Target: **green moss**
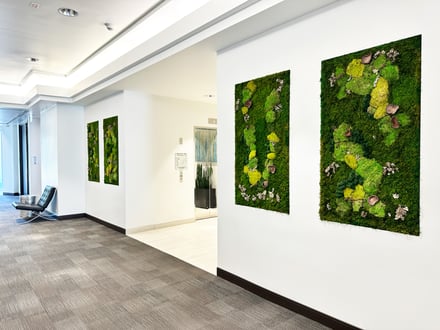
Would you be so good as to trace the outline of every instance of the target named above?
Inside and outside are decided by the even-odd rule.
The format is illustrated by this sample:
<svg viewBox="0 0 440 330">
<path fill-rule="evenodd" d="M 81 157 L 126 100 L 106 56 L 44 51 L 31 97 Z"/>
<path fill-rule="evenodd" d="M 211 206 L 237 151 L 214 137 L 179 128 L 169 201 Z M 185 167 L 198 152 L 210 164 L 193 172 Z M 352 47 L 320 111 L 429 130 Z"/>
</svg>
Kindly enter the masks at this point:
<svg viewBox="0 0 440 330">
<path fill-rule="evenodd" d="M 382 165 L 373 159 L 362 158 L 358 160 L 358 166 L 356 169 L 356 173 L 361 176 L 364 180 L 364 189 L 367 194 L 371 195 L 376 193 L 381 182 L 383 174 L 382 175 L 383 170 Z"/>
<path fill-rule="evenodd" d="M 119 183 L 119 177 L 118 138 L 118 117 L 114 116 L 103 120 L 104 142 L 104 182 L 109 184 L 118 185 Z"/>
<path fill-rule="evenodd" d="M 398 66 L 394 65 L 388 64 L 380 71 L 381 76 L 385 79 L 389 81 L 395 80 L 399 79 L 399 70 Z"/>
<path fill-rule="evenodd" d="M 368 212 L 375 216 L 380 218 L 384 218 L 386 213 L 386 205 L 381 201 L 380 201 L 373 206 L 368 207 Z"/>
<path fill-rule="evenodd" d="M 277 92 L 276 89 L 272 90 L 268 97 L 266 99 L 264 106 L 265 111 L 269 111 L 273 109 L 280 101 L 278 92 Z"/>
<path fill-rule="evenodd" d="M 350 125 L 346 123 L 342 123 L 334 130 L 333 135 L 333 141 L 336 143 L 344 142 L 348 141 L 347 132 L 349 132 L 351 129 Z"/>
<path fill-rule="evenodd" d="M 420 176 L 419 172 L 420 138 L 420 88 L 421 66 L 421 37 L 417 36 L 362 50 L 321 62 L 321 194 L 319 210 L 321 219 L 414 235 L 419 235 L 419 204 Z M 361 75 L 355 71 L 360 59 L 366 53 L 376 54 L 370 64 L 365 64 Z M 409 211 L 404 221 L 394 221 L 394 213 L 399 204 L 407 206 Z M 388 162 L 396 164 L 399 169 L 393 174 L 383 176 L 383 165 Z M 393 116 L 386 114 L 386 106 L 389 102 L 400 106 L 399 111 Z M 340 166 L 333 175 L 327 176 L 324 169 L 333 162 L 337 162 Z M 363 199 L 354 199 L 357 184 L 364 188 L 365 195 Z M 367 196 L 376 194 L 381 200 L 373 206 L 367 204 Z M 396 58 L 387 58 L 387 52 L 391 49 L 398 50 L 399 54 Z M 368 92 L 370 82 L 375 83 L 376 71 L 381 78 L 376 82 L 376 86 Z M 331 88 L 328 78 L 333 74 L 337 83 Z M 344 72 L 348 67 L 352 77 L 348 80 L 348 74 Z M 357 158 L 356 171 L 351 168 L 356 166 L 353 160 L 353 156 Z M 350 198 L 344 199 L 344 190 L 348 194 Z M 393 198 L 394 193 L 400 194 L 398 199 Z M 364 154 L 360 157 L 356 157 L 356 153 Z"/>
<path fill-rule="evenodd" d="M 355 78 L 357 77 L 361 77 L 363 73 L 365 65 L 361 63 L 361 59 L 353 59 L 348 65 L 346 71 L 347 75 L 351 76 Z"/>
<path fill-rule="evenodd" d="M 256 140 L 255 133 L 255 127 L 253 126 L 248 127 L 244 128 L 243 133 L 245 142 L 247 146 L 250 146 L 255 145 Z"/>
<path fill-rule="evenodd" d="M 286 71 L 267 76 L 235 85 L 235 184 L 235 200 L 236 204 L 281 212 L 289 213 L 290 204 L 289 193 L 289 117 L 290 71 Z M 252 107 L 244 117 L 241 110 L 244 104 L 242 96 L 245 89 L 251 90 Z M 273 196 L 263 199 L 258 197 L 266 190 L 266 197 L 273 189 Z M 266 158 L 268 154 L 276 154 L 276 158 L 271 160 Z M 249 160 L 250 154 L 255 149 L 255 157 Z M 243 173 L 243 166 L 249 167 L 247 173 Z"/>
<path fill-rule="evenodd" d="M 100 181 L 99 164 L 99 125 L 98 121 L 87 123 L 87 133 L 88 155 L 88 180 L 98 182 Z"/>
<path fill-rule="evenodd" d="M 357 161 L 356 156 L 355 156 L 351 154 L 347 154 L 344 156 L 344 160 L 345 162 L 350 168 L 355 169 L 356 169 L 357 165 Z"/>
<path fill-rule="evenodd" d="M 360 77 L 358 78 L 354 78 L 349 81 L 346 85 L 346 89 L 347 89 L 356 94 L 361 95 L 368 95 L 373 87 L 374 79 L 372 81 L 370 77 Z"/>
<path fill-rule="evenodd" d="M 389 88 L 388 81 L 382 77 L 380 77 L 377 82 L 376 87 L 374 87 L 371 93 L 370 107 L 377 108 L 382 105 L 385 105 L 385 107 L 388 103 Z"/>
<path fill-rule="evenodd" d="M 275 111 L 271 110 L 270 110 L 266 112 L 266 114 L 265 118 L 266 122 L 270 124 L 271 123 L 273 123 L 276 119 L 276 115 Z"/>
<path fill-rule="evenodd" d="M 379 70 L 383 68 L 386 65 L 387 59 L 385 54 L 382 54 L 377 57 L 377 58 L 372 61 L 372 65 L 374 69 Z"/>
<path fill-rule="evenodd" d="M 355 157 L 359 157 L 363 156 L 363 152 L 362 148 L 359 144 L 351 142 L 342 142 L 335 145 L 333 156 L 335 160 L 343 162 L 345 161 L 345 156 L 348 154 L 354 155 Z"/>
</svg>

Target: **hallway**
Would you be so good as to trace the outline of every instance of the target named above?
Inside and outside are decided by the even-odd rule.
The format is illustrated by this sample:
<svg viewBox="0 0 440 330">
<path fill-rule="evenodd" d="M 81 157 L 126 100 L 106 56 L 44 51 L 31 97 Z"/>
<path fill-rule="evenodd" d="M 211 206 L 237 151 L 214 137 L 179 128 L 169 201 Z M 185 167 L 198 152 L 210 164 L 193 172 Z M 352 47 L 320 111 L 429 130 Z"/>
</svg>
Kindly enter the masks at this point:
<svg viewBox="0 0 440 330">
<path fill-rule="evenodd" d="M 159 250 L 169 254 L 188 263 L 212 274 L 216 276 L 217 260 L 217 218 L 211 218 L 207 219 L 199 220 L 191 223 L 151 230 L 137 233 L 129 234 L 129 236 Z"/>
<path fill-rule="evenodd" d="M 43 221 L 22 225 L 16 223 L 17 211 L 9 205 L 16 197 L 2 196 L 0 203 L 0 329 L 302 329 L 327 329 L 324 326 L 267 301 L 232 284 L 129 237 L 86 219 L 55 221 Z"/>
</svg>

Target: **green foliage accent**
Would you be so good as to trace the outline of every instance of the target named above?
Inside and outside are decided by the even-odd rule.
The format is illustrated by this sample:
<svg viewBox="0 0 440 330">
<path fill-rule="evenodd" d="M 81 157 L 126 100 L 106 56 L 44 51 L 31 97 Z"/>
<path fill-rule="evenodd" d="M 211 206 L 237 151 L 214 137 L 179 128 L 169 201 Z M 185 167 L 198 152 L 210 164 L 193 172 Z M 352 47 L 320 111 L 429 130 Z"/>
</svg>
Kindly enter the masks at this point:
<svg viewBox="0 0 440 330">
<path fill-rule="evenodd" d="M 279 95 L 277 91 L 275 89 L 273 90 L 272 90 L 268 97 L 266 99 L 264 106 L 265 111 L 269 111 L 273 109 L 280 101 Z"/>
<path fill-rule="evenodd" d="M 350 125 L 346 123 L 342 123 L 334 130 L 333 135 L 333 141 L 336 143 L 345 142 L 349 140 L 347 136 L 346 135 L 351 129 Z"/>
<path fill-rule="evenodd" d="M 371 77 L 360 77 L 358 78 L 354 78 L 349 81 L 346 85 L 346 89 L 347 89 L 356 94 L 361 95 L 368 95 L 373 87 L 374 81 L 374 77 L 372 80 Z"/>
<path fill-rule="evenodd" d="M 110 184 L 117 185 L 119 184 L 118 143 L 118 117 L 114 116 L 103 120 L 104 144 L 104 182 Z"/>
<path fill-rule="evenodd" d="M 370 107 L 371 106 L 377 108 L 382 105 L 387 105 L 388 103 L 388 99 L 389 91 L 388 86 L 388 81 L 382 77 L 380 77 L 377 82 L 377 83 L 376 87 L 374 87 L 371 93 Z"/>
<path fill-rule="evenodd" d="M 290 206 L 289 195 L 289 126 L 290 70 L 255 79 L 235 85 L 235 204 L 253 207 L 285 213 L 289 213 Z M 253 104 L 245 115 L 241 110 L 249 99 Z"/>
<path fill-rule="evenodd" d="M 257 184 L 260 180 L 262 176 L 261 172 L 260 172 L 257 170 L 252 170 L 248 172 L 249 182 L 252 187 L 253 186 Z"/>
<path fill-rule="evenodd" d="M 248 88 L 244 88 L 242 92 L 242 102 L 244 103 L 250 99 L 252 95 L 252 93 Z"/>
<path fill-rule="evenodd" d="M 356 156 L 355 156 L 351 154 L 347 154 L 344 156 L 344 160 L 345 162 L 350 168 L 355 169 L 356 169 L 357 165 L 357 161 Z"/>
<path fill-rule="evenodd" d="M 345 157 L 347 154 L 351 154 L 355 156 L 359 157 L 363 156 L 363 151 L 362 146 L 356 143 L 350 142 L 342 142 L 340 143 L 335 145 L 335 149 L 333 155 L 335 160 L 343 162 L 345 161 Z"/>
<path fill-rule="evenodd" d="M 341 86 L 339 90 L 337 95 L 337 99 L 340 100 L 346 97 L 347 97 L 346 88 L 346 86 L 344 85 L 342 86 Z"/>
<path fill-rule="evenodd" d="M 87 133 L 88 155 L 88 181 L 100 182 L 99 163 L 99 122 L 95 121 L 87 124 Z"/>
<path fill-rule="evenodd" d="M 411 119 L 409 115 L 405 113 L 401 113 L 396 115 L 397 120 L 402 127 L 408 126 L 411 122 Z"/>
<path fill-rule="evenodd" d="M 196 173 L 195 186 L 196 188 L 205 189 L 210 188 L 211 184 L 211 179 L 213 170 L 211 165 L 204 165 L 200 163 L 199 162 L 196 166 Z"/>
<path fill-rule="evenodd" d="M 382 165 L 373 159 L 362 158 L 358 160 L 358 166 L 356 169 L 356 173 L 364 179 L 364 189 L 367 194 L 371 195 L 376 193 L 378 189 L 382 179 L 383 173 Z"/>
<path fill-rule="evenodd" d="M 351 76 L 355 78 L 357 77 L 361 77 L 363 73 L 365 65 L 361 63 L 361 59 L 353 59 L 348 65 L 346 71 L 347 75 Z"/>
<path fill-rule="evenodd" d="M 384 218 L 385 216 L 386 210 L 386 206 L 383 202 L 379 201 L 378 203 L 373 206 L 371 206 L 367 207 L 369 212 L 373 215 L 380 218 Z"/>
<path fill-rule="evenodd" d="M 399 70 L 398 66 L 389 64 L 383 68 L 380 72 L 381 76 L 388 81 L 396 80 L 399 79 Z"/>
<path fill-rule="evenodd" d="M 281 141 L 280 140 L 276 133 L 275 132 L 271 132 L 267 137 L 268 140 L 273 143 L 277 143 Z"/>
<path fill-rule="evenodd" d="M 420 231 L 419 219 L 420 205 L 420 107 L 421 73 L 421 36 L 415 36 L 323 61 L 321 68 L 321 144 L 320 218 L 324 220 L 374 228 L 413 235 L 419 235 Z M 404 220 L 394 220 L 395 211 L 399 205 L 407 207 L 408 212 Z M 325 170 L 332 162 L 340 165 L 335 172 L 328 176 Z M 399 110 L 394 114 L 387 114 L 386 109 L 388 104 L 399 105 Z M 361 64 L 363 56 L 371 53 L 373 57 L 369 63 Z M 386 171 L 386 164 L 395 164 L 396 170 L 392 173 Z M 377 196 L 379 200 L 375 203 L 371 198 L 372 206 L 368 202 L 371 195 Z"/>
<path fill-rule="evenodd" d="M 376 59 L 372 61 L 372 67 L 377 70 L 378 70 L 382 69 L 385 65 L 387 61 L 386 55 L 384 54 L 380 54 Z"/>
<path fill-rule="evenodd" d="M 250 147 L 250 146 L 255 145 L 256 140 L 255 133 L 255 127 L 253 126 L 248 127 L 244 128 L 243 133 L 246 145 Z M 252 151 L 252 148 L 251 149 Z"/>
<path fill-rule="evenodd" d="M 266 114 L 265 119 L 268 124 L 273 123 L 276 119 L 276 115 L 275 111 L 271 110 L 267 111 Z"/>
</svg>

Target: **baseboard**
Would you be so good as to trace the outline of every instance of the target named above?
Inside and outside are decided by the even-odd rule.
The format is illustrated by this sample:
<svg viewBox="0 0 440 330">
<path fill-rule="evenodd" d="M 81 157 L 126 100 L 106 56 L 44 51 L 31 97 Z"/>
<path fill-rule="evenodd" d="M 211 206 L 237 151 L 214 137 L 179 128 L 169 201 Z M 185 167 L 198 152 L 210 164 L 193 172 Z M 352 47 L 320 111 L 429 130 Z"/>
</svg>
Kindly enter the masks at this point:
<svg viewBox="0 0 440 330">
<path fill-rule="evenodd" d="M 220 268 L 217 268 L 217 276 L 235 284 L 265 299 L 288 309 L 320 323 L 332 329 L 345 330 L 359 330 L 361 329 L 356 327 L 311 308 L 292 300 L 266 289 L 244 279 Z"/>
<path fill-rule="evenodd" d="M 84 213 L 80 213 L 78 214 L 74 214 L 64 215 L 56 216 L 56 219 L 59 220 L 66 220 L 82 218 L 86 217 L 86 214 Z"/>
<path fill-rule="evenodd" d="M 162 223 L 144 226 L 140 227 L 132 228 L 126 230 L 126 234 L 133 234 L 146 231 L 163 228 L 179 225 L 191 223 L 197 221 L 193 218 L 190 219 L 186 219 L 173 221 Z"/>
<path fill-rule="evenodd" d="M 126 230 L 123 228 L 116 225 L 112 224 L 100 219 L 95 217 L 88 214 L 83 215 L 88 219 L 95 222 L 105 226 L 107 227 L 123 234 L 126 234 Z"/>
<path fill-rule="evenodd" d="M 3 192 L 3 195 L 6 196 L 19 196 L 19 193 L 17 192 L 13 193 L 7 192 Z"/>
</svg>

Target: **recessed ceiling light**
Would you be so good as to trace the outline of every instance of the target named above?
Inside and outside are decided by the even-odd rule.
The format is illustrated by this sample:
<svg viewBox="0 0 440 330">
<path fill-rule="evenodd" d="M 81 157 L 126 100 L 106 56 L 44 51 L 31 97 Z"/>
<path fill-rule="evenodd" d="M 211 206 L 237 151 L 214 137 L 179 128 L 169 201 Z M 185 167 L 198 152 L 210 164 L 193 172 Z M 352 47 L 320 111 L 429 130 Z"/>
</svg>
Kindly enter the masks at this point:
<svg viewBox="0 0 440 330">
<path fill-rule="evenodd" d="M 113 28 L 111 24 L 112 23 L 106 22 L 105 21 L 104 25 L 108 31 L 112 31 L 113 29 Z"/>
<path fill-rule="evenodd" d="M 68 8 L 59 8 L 58 11 L 61 15 L 68 17 L 74 17 L 78 16 L 78 12 L 76 10 Z"/>
<path fill-rule="evenodd" d="M 39 61 L 39 59 L 34 57 L 26 57 L 26 60 L 32 63 L 35 63 Z"/>
<path fill-rule="evenodd" d="M 34 9 L 39 9 L 40 7 L 40 3 L 36 2 L 31 2 L 30 1 L 29 6 Z"/>
</svg>

